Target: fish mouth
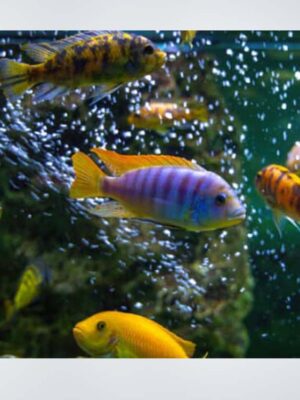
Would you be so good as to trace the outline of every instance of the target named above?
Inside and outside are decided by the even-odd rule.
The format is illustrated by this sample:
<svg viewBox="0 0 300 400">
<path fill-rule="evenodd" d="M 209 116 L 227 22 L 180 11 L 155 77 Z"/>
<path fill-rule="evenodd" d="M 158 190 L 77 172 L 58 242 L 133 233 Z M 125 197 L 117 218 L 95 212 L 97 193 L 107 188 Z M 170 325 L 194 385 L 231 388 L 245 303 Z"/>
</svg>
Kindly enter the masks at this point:
<svg viewBox="0 0 300 400">
<path fill-rule="evenodd" d="M 165 63 L 167 59 L 167 55 L 164 51 L 160 50 L 157 51 L 157 57 L 158 55 L 159 62 L 161 65 L 165 64 Z"/>
<path fill-rule="evenodd" d="M 84 333 L 82 329 L 80 327 L 76 326 L 73 329 L 73 334 L 76 340 L 82 340 L 84 337 Z"/>
<path fill-rule="evenodd" d="M 246 217 L 246 211 L 244 207 L 240 207 L 232 213 L 229 219 L 229 220 L 233 221 L 237 221 L 237 220 L 241 221 L 245 219 Z"/>
</svg>

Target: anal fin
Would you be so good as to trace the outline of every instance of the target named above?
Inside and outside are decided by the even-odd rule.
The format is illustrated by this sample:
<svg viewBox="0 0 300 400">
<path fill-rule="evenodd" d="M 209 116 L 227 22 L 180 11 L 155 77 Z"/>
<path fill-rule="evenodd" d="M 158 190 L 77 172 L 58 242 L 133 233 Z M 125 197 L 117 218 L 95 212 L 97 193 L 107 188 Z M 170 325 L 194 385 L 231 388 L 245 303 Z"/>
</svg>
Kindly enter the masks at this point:
<svg viewBox="0 0 300 400">
<path fill-rule="evenodd" d="M 104 85 L 96 86 L 95 90 L 87 100 L 88 105 L 91 106 L 95 105 L 97 103 L 107 96 L 111 94 L 116 91 L 116 90 L 122 86 L 121 84 L 110 86 L 112 85 Z"/>
<path fill-rule="evenodd" d="M 37 102 L 48 101 L 46 100 L 50 101 L 59 96 L 65 95 L 68 90 L 67 88 L 63 87 L 57 86 L 51 83 L 43 83 L 41 84 L 35 88 L 34 93 L 34 100 Z"/>
<path fill-rule="evenodd" d="M 137 215 L 128 210 L 118 202 L 111 201 L 97 206 L 88 210 L 91 214 L 104 218 L 137 218 Z"/>
<path fill-rule="evenodd" d="M 300 227 L 295 220 L 285 215 L 279 211 L 275 210 L 277 211 L 273 211 L 273 219 L 276 227 L 279 233 L 280 237 L 282 237 L 282 232 L 286 221 L 290 222 L 300 233 Z"/>
</svg>

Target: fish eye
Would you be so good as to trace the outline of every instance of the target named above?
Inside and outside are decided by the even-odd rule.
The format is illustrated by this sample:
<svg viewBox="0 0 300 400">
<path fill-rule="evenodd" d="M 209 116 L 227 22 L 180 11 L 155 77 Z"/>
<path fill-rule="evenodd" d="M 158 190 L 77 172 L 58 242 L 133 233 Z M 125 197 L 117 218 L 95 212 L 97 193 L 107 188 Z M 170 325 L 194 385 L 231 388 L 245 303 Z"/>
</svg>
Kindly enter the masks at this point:
<svg viewBox="0 0 300 400">
<path fill-rule="evenodd" d="M 227 197 L 228 196 L 224 193 L 221 193 L 217 195 L 215 199 L 215 203 L 220 206 L 225 204 Z"/>
<path fill-rule="evenodd" d="M 102 331 L 106 326 L 106 323 L 103 321 L 101 321 L 97 323 L 97 329 L 98 331 Z"/>
<path fill-rule="evenodd" d="M 151 55 L 154 53 L 154 49 L 153 46 L 149 45 L 145 46 L 145 47 L 143 51 L 144 55 Z"/>
</svg>

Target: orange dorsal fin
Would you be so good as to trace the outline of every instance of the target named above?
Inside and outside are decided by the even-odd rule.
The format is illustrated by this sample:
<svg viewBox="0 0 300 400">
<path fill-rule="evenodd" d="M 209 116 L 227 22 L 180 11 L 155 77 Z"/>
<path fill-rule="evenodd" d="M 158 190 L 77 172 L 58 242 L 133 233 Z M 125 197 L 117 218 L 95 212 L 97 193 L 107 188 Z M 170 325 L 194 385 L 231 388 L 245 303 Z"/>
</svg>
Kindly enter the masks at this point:
<svg viewBox="0 0 300 400">
<path fill-rule="evenodd" d="M 119 176 L 129 171 L 137 169 L 153 167 L 154 166 L 179 166 L 188 168 L 196 170 L 205 170 L 195 163 L 184 158 L 179 157 L 175 156 L 159 155 L 122 155 L 115 152 L 104 149 L 98 148 L 94 148 L 90 150 L 95 153 L 101 160 L 113 175 Z"/>
</svg>

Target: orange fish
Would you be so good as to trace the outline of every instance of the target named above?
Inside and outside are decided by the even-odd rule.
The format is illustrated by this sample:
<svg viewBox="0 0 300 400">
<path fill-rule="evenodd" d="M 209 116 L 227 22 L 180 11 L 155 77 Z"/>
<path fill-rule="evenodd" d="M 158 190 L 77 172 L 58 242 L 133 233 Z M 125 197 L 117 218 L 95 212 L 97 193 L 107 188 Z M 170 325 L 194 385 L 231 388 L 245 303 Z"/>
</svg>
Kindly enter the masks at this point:
<svg viewBox="0 0 300 400">
<path fill-rule="evenodd" d="M 195 349 L 195 344 L 181 338 L 154 321 L 139 315 L 115 311 L 104 311 L 96 314 L 76 324 L 73 330 L 74 337 L 79 347 L 92 356 L 97 357 L 110 354 L 119 358 L 187 358 L 193 356 Z"/>
<path fill-rule="evenodd" d="M 260 171 L 258 173 L 256 177 L 256 187 L 273 211 L 274 221 L 277 228 L 281 236 L 282 220 L 286 219 L 292 223 L 299 231 L 300 229 L 296 222 L 300 221 L 300 178 L 296 174 L 292 173 L 285 167 L 273 164 L 266 167 Z"/>
</svg>

